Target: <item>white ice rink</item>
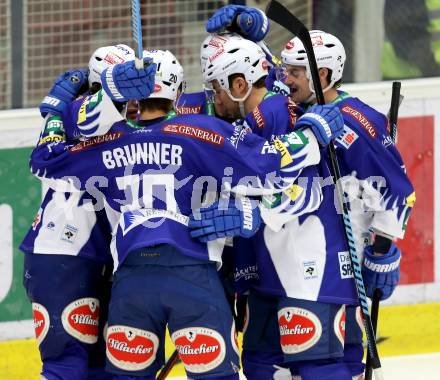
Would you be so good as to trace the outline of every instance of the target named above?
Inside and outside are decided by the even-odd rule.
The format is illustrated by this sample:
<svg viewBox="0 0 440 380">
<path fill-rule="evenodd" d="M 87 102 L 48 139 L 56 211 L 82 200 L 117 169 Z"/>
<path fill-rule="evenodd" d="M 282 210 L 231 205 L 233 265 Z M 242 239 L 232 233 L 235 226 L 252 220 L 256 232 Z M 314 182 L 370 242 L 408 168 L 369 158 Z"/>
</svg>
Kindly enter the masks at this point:
<svg viewBox="0 0 440 380">
<path fill-rule="evenodd" d="M 440 380 L 440 353 L 432 353 L 430 354 L 412 355 L 404 356 L 386 357 L 381 359 L 384 377 L 384 380 Z M 171 378 L 169 379 L 182 380 L 186 380 L 186 377 L 180 377 L 176 378 Z M 245 380 L 244 375 L 241 379 Z"/>
</svg>

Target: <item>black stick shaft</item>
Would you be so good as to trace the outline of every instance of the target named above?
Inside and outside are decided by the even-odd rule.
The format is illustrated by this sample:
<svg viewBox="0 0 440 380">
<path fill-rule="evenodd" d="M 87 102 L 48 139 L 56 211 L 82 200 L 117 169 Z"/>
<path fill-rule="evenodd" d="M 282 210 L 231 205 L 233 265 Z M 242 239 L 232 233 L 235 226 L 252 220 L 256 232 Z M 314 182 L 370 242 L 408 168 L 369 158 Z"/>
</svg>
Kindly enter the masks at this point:
<svg viewBox="0 0 440 380">
<path fill-rule="evenodd" d="M 392 85 L 392 95 L 389 116 L 390 134 L 394 142 L 396 142 L 397 134 L 397 129 L 398 113 L 401 100 L 400 92 L 401 86 L 401 82 L 395 81 Z M 371 308 L 371 317 L 373 326 L 373 330 L 376 337 L 380 302 L 381 293 L 379 289 L 375 289 L 373 296 Z M 365 380 L 372 380 L 372 366 L 369 353 L 367 353 Z"/>
<path fill-rule="evenodd" d="M 379 289 L 375 289 L 373 296 L 371 310 L 371 317 L 373 328 L 373 330 L 376 337 L 379 311 L 381 292 Z M 367 353 L 366 365 L 365 380 L 372 380 L 372 375 L 373 371 L 372 364 L 370 359 L 370 355 L 371 354 Z"/>
<path fill-rule="evenodd" d="M 398 113 L 400 102 L 400 96 L 401 82 L 395 81 L 392 86 L 392 97 L 391 102 L 389 122 L 390 126 L 390 134 L 392 138 L 393 142 L 396 142 L 397 134 L 397 129 Z"/>
<path fill-rule="evenodd" d="M 177 362 L 179 358 L 178 352 L 179 351 L 175 350 L 162 369 L 156 379 L 157 380 L 165 380 Z"/>
</svg>

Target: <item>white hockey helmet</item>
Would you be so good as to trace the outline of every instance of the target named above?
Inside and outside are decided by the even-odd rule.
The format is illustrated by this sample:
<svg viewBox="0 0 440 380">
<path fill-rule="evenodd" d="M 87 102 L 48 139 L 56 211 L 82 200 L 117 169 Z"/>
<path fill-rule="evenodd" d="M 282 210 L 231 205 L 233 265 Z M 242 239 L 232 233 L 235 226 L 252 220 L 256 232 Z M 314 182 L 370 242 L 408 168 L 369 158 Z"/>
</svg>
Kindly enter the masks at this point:
<svg viewBox="0 0 440 380">
<path fill-rule="evenodd" d="M 220 34 L 209 34 L 202 43 L 200 53 L 200 60 L 202 72 L 204 71 L 206 63 L 211 56 L 215 53 L 217 49 L 221 48 L 227 41 L 234 40 L 240 41 L 245 39 L 241 35 L 234 33 L 224 33 Z"/>
<path fill-rule="evenodd" d="M 264 76 L 268 75 L 268 64 L 265 54 L 259 45 L 251 41 L 242 38 L 237 40 L 236 35 L 228 36 L 219 37 L 227 40 L 209 56 L 205 64 L 205 68 L 203 74 L 203 79 L 206 85 L 214 80 L 218 81 L 221 88 L 225 90 L 231 98 L 236 101 L 245 100 L 243 99 L 234 99 L 230 93 L 228 77 L 233 74 L 242 74 L 249 85 L 249 92 L 254 83 Z"/>
<path fill-rule="evenodd" d="M 342 78 L 346 55 L 345 50 L 340 40 L 332 34 L 317 30 L 312 30 L 310 33 L 318 69 L 325 68 L 331 70 L 330 83 L 326 89 L 332 88 L 334 84 Z M 309 63 L 304 45 L 299 38 L 295 37 L 288 42 L 281 53 L 281 60 L 286 64 L 297 66 L 302 66 L 306 67 L 306 75 L 310 82 L 310 89 L 314 92 Z"/>
<path fill-rule="evenodd" d="M 157 69 L 155 77 L 155 87 L 154 92 L 150 94 L 149 98 L 163 98 L 175 101 L 177 99 L 178 91 L 184 80 L 184 73 L 183 68 L 175 56 L 169 50 L 143 50 L 143 58 L 151 58 L 157 66 Z"/>
<path fill-rule="evenodd" d="M 135 54 L 133 49 L 128 46 L 123 44 L 118 44 L 120 45 L 115 45 L 102 47 L 97 49 L 92 55 L 89 61 L 89 66 L 88 64 L 89 72 L 89 84 L 91 87 L 93 83 L 97 83 L 101 84 L 101 73 L 108 67 L 113 65 L 122 63 L 136 59 L 135 58 Z"/>
</svg>

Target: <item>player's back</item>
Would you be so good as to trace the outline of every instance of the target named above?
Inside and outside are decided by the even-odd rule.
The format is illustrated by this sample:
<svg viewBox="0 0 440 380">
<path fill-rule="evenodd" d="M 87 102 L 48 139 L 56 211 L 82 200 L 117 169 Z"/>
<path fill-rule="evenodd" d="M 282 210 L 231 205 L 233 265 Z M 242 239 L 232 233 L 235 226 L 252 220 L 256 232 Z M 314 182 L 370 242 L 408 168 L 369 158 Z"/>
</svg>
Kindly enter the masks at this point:
<svg viewBox="0 0 440 380">
<path fill-rule="evenodd" d="M 202 115 L 181 115 L 170 118 L 163 118 L 150 121 L 140 121 L 135 129 L 127 123 L 120 122 L 113 124 L 112 131 L 103 136 L 95 137 L 74 146 L 49 162 L 45 157 L 47 153 L 43 146 L 34 151 L 31 163 L 33 170 L 40 169 L 48 178 L 75 177 L 81 190 L 87 189 L 91 194 L 103 192 L 110 206 L 121 214 L 116 239 L 119 263 L 128 252 L 140 247 L 164 243 L 174 245 L 184 253 L 197 258 L 219 261 L 219 256 L 214 257 L 206 250 L 206 246 L 191 239 L 187 226 L 187 217 L 201 202 L 207 190 L 218 192 L 226 172 L 232 184 L 238 184 L 242 177 L 258 175 L 263 183 L 267 173 L 276 172 L 280 167 L 279 155 L 267 155 L 261 152 L 265 141 L 252 134 L 247 134 L 236 147 L 228 141 L 233 132 L 231 125 L 213 117 Z"/>
</svg>

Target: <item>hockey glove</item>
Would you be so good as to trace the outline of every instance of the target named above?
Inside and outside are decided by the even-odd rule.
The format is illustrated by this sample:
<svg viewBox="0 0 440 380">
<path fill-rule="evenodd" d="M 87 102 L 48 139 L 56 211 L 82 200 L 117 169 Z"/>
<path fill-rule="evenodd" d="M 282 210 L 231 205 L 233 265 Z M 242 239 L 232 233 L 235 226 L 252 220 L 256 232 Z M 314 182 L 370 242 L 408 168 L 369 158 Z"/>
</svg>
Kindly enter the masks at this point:
<svg viewBox="0 0 440 380">
<path fill-rule="evenodd" d="M 339 109 L 335 104 L 328 104 L 324 105 L 315 105 L 307 112 L 297 120 L 296 127 L 300 128 L 304 128 L 310 127 L 320 145 L 325 147 L 329 144 L 331 140 L 336 138 L 343 133 L 344 125 L 344 121 Z"/>
<path fill-rule="evenodd" d="M 290 88 L 283 81 L 284 78 L 280 75 L 280 71 L 282 73 L 283 68 L 278 66 L 273 66 L 269 71 L 269 73 L 266 79 L 266 87 L 272 92 L 286 96 L 290 96 Z"/>
<path fill-rule="evenodd" d="M 258 206 L 258 202 L 245 197 L 245 198 L 230 199 L 227 205 L 223 205 L 224 201 L 216 202 L 209 207 L 200 209 L 200 218 L 196 219 L 193 214 L 190 217 L 189 223 L 190 233 L 192 238 L 196 238 L 202 242 L 206 242 L 226 237 L 242 236 L 240 237 L 248 238 L 254 235 L 258 229 L 261 223 L 260 212 Z"/>
<path fill-rule="evenodd" d="M 392 244 L 388 252 L 381 256 L 375 256 L 373 250 L 373 246 L 367 246 L 364 251 L 364 260 L 362 270 L 362 275 L 366 288 L 367 296 L 372 299 L 375 289 L 381 290 L 381 300 L 384 300 L 390 297 L 398 283 L 400 278 L 400 265 L 401 253 L 398 247 L 394 244 Z"/>
<path fill-rule="evenodd" d="M 247 39 L 256 42 L 262 41 L 269 31 L 269 21 L 266 16 L 261 10 L 240 5 L 235 5 L 231 4 L 221 8 L 214 13 L 206 23 L 206 31 L 210 33 L 214 33 L 223 31 L 227 29 L 238 33 Z"/>
<path fill-rule="evenodd" d="M 144 68 L 139 70 L 135 66 L 135 61 L 129 61 L 124 63 L 111 66 L 107 68 L 102 72 L 101 77 L 102 86 L 105 92 L 109 95 L 111 99 L 117 102 L 126 102 L 130 100 L 139 100 L 146 99 L 154 91 L 155 82 L 156 64 L 152 63 L 151 58 L 144 58 Z"/>
<path fill-rule="evenodd" d="M 69 103 L 86 90 L 86 86 L 88 82 L 88 69 L 79 69 L 77 70 L 69 70 L 59 76 L 56 80 L 48 95 L 43 100 L 39 107 L 41 115 L 45 118 L 48 113 L 56 116 L 61 116 Z"/>
</svg>

